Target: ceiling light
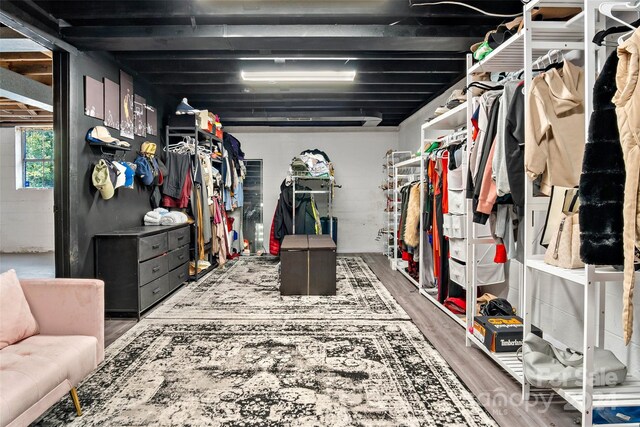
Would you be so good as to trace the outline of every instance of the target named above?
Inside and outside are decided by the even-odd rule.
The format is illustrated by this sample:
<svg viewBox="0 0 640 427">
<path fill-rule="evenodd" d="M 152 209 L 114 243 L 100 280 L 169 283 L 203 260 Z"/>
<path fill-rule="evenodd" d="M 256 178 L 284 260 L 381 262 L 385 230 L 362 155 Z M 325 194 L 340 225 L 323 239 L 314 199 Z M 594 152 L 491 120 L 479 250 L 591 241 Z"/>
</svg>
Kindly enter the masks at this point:
<svg viewBox="0 0 640 427">
<path fill-rule="evenodd" d="M 346 71 L 310 71 L 241 71 L 241 76 L 244 81 L 265 82 L 352 82 L 356 75 L 356 70 Z"/>
</svg>

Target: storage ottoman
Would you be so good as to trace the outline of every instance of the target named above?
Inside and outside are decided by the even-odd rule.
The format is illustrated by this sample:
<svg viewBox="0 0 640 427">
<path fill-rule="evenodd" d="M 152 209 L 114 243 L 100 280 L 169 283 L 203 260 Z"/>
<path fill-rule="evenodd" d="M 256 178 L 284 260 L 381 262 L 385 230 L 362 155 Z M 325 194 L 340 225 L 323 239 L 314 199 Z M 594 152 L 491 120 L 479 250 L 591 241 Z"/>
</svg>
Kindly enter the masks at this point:
<svg viewBox="0 0 640 427">
<path fill-rule="evenodd" d="M 336 245 L 333 239 L 328 235 L 308 235 L 309 249 L 309 284 L 308 295 L 336 295 Z"/>
<path fill-rule="evenodd" d="M 280 289 L 281 295 L 336 295 L 336 246 L 333 240 L 328 236 L 289 235 L 285 237 L 281 246 L 281 272 L 280 276 L 281 280 Z"/>
</svg>

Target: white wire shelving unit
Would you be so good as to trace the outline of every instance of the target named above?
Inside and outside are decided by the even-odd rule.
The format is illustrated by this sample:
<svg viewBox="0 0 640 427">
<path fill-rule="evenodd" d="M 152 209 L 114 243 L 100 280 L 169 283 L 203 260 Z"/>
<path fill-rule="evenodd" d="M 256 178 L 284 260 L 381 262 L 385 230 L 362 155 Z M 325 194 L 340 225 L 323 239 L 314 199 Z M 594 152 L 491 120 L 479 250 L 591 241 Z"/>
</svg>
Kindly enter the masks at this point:
<svg viewBox="0 0 640 427">
<path fill-rule="evenodd" d="M 396 165 L 396 170 L 405 167 L 410 167 L 414 169 L 419 168 L 413 180 L 419 179 L 423 186 L 425 186 L 427 158 L 424 154 L 424 143 L 430 140 L 435 140 L 445 134 L 454 132 L 465 124 L 467 117 L 467 105 L 464 103 L 425 123 L 421 127 L 421 133 L 420 137 L 421 145 L 419 149 L 421 155 L 407 160 Z M 420 294 L 449 316 L 462 327 L 466 326 L 464 317 L 460 317 L 448 309 L 431 293 L 432 289 L 424 286 L 424 269 L 423 262 L 419 263 L 419 281 L 412 278 L 405 270 L 404 262 L 396 257 L 392 266 L 393 269 L 397 270 L 402 274 L 413 284 L 418 288 Z M 419 256 L 422 262 L 422 253 L 425 246 L 423 226 L 423 216 L 421 213 L 420 218 L 420 233 Z M 420 194 L 420 206 L 424 208 L 425 196 L 424 191 L 422 187 Z M 395 246 L 397 249 L 397 231 L 396 233 Z"/>
<path fill-rule="evenodd" d="M 558 388 L 553 390 L 581 413 L 581 426 L 593 427 L 593 408 L 640 406 L 640 379 L 629 375 L 625 383 L 614 387 L 592 387 L 594 349 L 605 345 L 604 323 L 605 319 L 604 301 L 606 284 L 623 282 L 623 273 L 610 267 L 587 265 L 582 269 L 563 269 L 546 264 L 535 242 L 540 224 L 534 222 L 536 216 L 547 211 L 549 201 L 547 197 L 533 197 L 533 184 L 525 179 L 526 200 L 525 205 L 525 264 L 520 269 L 520 304 L 525 336 L 531 330 L 534 298 L 534 288 L 548 286 L 549 276 L 583 287 L 583 342 L 584 366 L 582 387 L 565 389 Z M 585 66 L 585 132 L 586 136 L 592 109 L 592 93 L 597 73 L 606 58 L 606 51 L 590 42 L 594 34 L 605 27 L 604 19 L 597 9 L 603 0 L 587 0 L 579 2 L 552 0 L 534 0 L 524 6 L 524 30 L 504 43 L 479 63 L 473 64 L 468 63 L 468 74 L 483 72 L 507 72 L 524 71 L 525 95 L 528 94 L 532 79 L 532 65 L 535 59 L 554 49 L 566 53 L 584 52 Z M 522 385 L 523 398 L 528 399 L 532 388 L 525 381 L 522 363 L 514 353 L 492 353 L 467 329 L 467 344 L 476 346 L 486 353 L 493 361 Z M 542 6 L 553 7 L 580 7 L 584 10 L 567 22 L 535 22 L 530 18 L 533 8 Z M 467 264 L 470 283 L 467 295 L 474 295 L 477 288 L 475 272 L 468 267 L 475 262 L 472 258 Z M 482 239 L 468 234 L 469 245 L 483 243 Z M 619 2 L 621 10 L 629 11 L 628 2 Z M 473 315 L 468 312 L 467 325 L 472 327 Z M 473 257 L 474 252 L 468 246 L 467 255 Z M 607 424 L 612 425 L 628 426 L 636 424 Z M 557 340 L 547 337 L 551 342 L 558 344 Z"/>
<path fill-rule="evenodd" d="M 384 180 L 386 184 L 383 192 L 385 199 L 386 226 L 381 230 L 381 236 L 383 240 L 383 253 L 391 262 L 393 258 L 393 235 L 395 229 L 394 220 L 394 209 L 390 208 L 398 203 L 398 195 L 394 189 L 394 165 L 406 159 L 411 156 L 411 151 L 391 151 L 385 155 L 386 162 L 383 166 Z"/>
<path fill-rule="evenodd" d="M 398 238 L 400 222 L 400 202 L 396 200 L 400 195 L 400 190 L 403 186 L 420 179 L 420 173 L 424 166 L 424 156 L 419 155 L 394 164 L 393 167 L 394 174 L 393 192 L 395 199 L 393 204 L 394 210 L 393 220 L 394 224 L 393 235 L 394 248 L 391 263 L 392 270 L 397 270 L 419 289 L 422 289 L 423 273 L 423 267 L 421 262 L 419 265 L 419 276 L 417 280 L 410 276 L 406 269 L 405 261 L 398 257 Z M 424 198 L 423 192 L 421 187 L 420 196 L 420 205 L 423 206 Z M 423 237 L 421 232 L 420 237 L 419 250 L 423 245 Z M 421 214 L 419 225 L 421 230 L 423 222 Z"/>
</svg>

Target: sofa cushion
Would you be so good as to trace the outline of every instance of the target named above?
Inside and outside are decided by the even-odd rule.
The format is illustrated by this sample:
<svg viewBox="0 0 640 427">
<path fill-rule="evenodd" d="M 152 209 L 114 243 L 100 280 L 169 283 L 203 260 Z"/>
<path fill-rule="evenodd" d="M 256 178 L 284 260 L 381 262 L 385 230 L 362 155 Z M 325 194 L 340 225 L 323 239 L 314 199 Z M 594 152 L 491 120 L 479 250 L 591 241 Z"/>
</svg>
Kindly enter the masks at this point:
<svg viewBox="0 0 640 427">
<path fill-rule="evenodd" d="M 0 275 L 0 349 L 34 335 L 38 333 L 38 326 L 35 319 L 32 314 L 15 271 L 16 270 L 10 270 Z"/>
<path fill-rule="evenodd" d="M 53 389 L 62 383 L 66 382 L 70 390 L 97 367 L 96 358 L 97 338 L 87 336 L 58 336 L 36 335 L 0 350 L 0 425 L 4 425 L 15 418 L 37 402 Z"/>
</svg>

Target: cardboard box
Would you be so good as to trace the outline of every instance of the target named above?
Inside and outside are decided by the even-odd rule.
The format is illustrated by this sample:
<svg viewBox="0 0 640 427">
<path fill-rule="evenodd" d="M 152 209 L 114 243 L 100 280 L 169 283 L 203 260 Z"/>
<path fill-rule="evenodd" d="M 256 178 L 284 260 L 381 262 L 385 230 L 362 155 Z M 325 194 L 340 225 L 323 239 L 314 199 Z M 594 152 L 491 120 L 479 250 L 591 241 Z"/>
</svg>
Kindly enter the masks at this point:
<svg viewBox="0 0 640 427">
<path fill-rule="evenodd" d="M 523 322 L 521 318 L 517 316 L 475 316 L 474 320 L 473 335 L 488 348 L 491 352 L 515 352 L 522 346 L 523 334 Z M 532 325 L 532 333 L 542 337 L 542 331 L 538 328 Z"/>
</svg>

